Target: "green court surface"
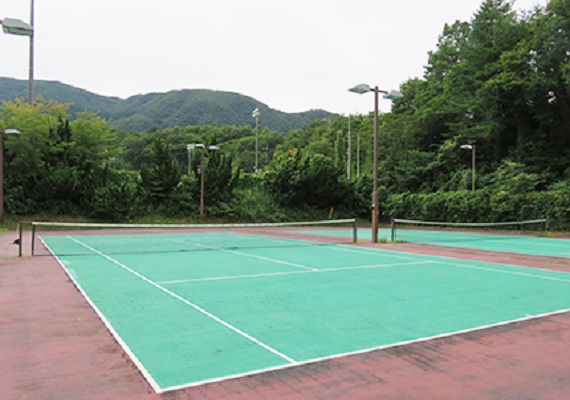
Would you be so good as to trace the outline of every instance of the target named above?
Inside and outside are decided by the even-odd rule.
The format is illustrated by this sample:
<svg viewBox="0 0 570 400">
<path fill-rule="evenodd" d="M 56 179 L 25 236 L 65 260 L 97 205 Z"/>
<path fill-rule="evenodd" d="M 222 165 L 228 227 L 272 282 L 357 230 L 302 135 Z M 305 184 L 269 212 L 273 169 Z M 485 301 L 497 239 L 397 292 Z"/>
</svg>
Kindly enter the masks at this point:
<svg viewBox="0 0 570 400">
<path fill-rule="evenodd" d="M 454 231 L 435 231 L 419 229 L 399 229 L 397 233 L 397 241 L 461 248 L 531 255 L 570 258 L 570 239 L 551 238 L 514 234 L 510 235 L 489 233 L 470 233 Z M 321 235 L 351 237 L 353 231 L 336 229 L 334 230 L 304 230 L 303 233 Z M 358 229 L 358 240 L 371 240 L 371 229 Z M 379 237 L 391 241 L 391 231 L 387 229 L 379 229 Z"/>
<path fill-rule="evenodd" d="M 432 257 L 342 245 L 330 245 L 228 233 L 192 233 L 163 235 L 71 236 L 49 236 L 41 238 L 153 387 L 158 392 L 355 353 L 502 324 L 570 309 L 570 274 L 559 272 L 439 257 Z"/>
</svg>

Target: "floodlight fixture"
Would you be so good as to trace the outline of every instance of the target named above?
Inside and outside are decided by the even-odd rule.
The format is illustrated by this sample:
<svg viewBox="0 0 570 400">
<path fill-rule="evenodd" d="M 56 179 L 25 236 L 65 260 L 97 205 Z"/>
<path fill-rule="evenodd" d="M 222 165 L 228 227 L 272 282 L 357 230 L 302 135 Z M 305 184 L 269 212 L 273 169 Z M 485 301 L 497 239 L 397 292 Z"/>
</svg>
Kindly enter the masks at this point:
<svg viewBox="0 0 570 400">
<path fill-rule="evenodd" d="M 30 25 L 18 19 L 9 18 L 5 18 L 2 20 L 0 20 L 0 24 L 2 24 L 4 33 L 22 36 L 29 36 L 29 37 L 33 36 L 33 27 Z"/>
</svg>

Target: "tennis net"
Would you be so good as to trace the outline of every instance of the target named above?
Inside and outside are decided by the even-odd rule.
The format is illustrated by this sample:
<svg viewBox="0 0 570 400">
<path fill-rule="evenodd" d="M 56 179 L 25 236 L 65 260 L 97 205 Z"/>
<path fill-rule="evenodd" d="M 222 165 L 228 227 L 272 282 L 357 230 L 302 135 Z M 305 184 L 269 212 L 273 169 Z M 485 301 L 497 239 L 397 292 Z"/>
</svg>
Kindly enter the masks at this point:
<svg viewBox="0 0 570 400">
<path fill-rule="evenodd" d="M 517 232 L 535 233 L 548 230 L 548 219 L 539 219 L 509 222 L 489 223 L 471 223 L 441 222 L 401 219 L 393 219 L 391 229 L 391 240 L 394 242 L 398 241 L 403 242 L 428 243 L 428 244 L 448 241 L 453 242 L 457 242 L 465 240 L 482 240 L 492 233 L 494 239 L 500 238 L 499 234 L 504 233 L 506 237 L 512 238 Z"/>
<path fill-rule="evenodd" d="M 357 223 L 355 219 L 343 219 L 341 220 L 308 221 L 280 223 L 232 224 L 117 224 L 95 223 L 39 222 L 21 223 L 31 225 L 31 255 L 49 255 L 53 253 L 60 255 L 94 255 L 100 252 L 106 254 L 129 254 L 218 250 L 233 250 L 243 248 L 316 246 L 320 245 L 357 243 Z M 316 228 L 322 230 L 337 230 L 350 231 L 352 236 L 315 235 L 312 231 Z M 22 234 L 20 234 L 20 246 L 22 246 Z"/>
</svg>

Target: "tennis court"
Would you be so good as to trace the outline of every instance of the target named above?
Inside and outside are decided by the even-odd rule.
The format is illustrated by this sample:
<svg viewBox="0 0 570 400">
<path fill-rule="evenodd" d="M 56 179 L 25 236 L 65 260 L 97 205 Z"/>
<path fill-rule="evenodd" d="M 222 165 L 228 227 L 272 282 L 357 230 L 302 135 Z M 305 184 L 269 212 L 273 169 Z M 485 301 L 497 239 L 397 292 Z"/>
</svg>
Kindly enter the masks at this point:
<svg viewBox="0 0 570 400">
<path fill-rule="evenodd" d="M 570 307 L 570 273 L 363 248 L 355 246 L 223 231 L 168 234 L 73 235 L 41 236 L 43 241 L 154 389 L 159 392 L 318 361 L 334 357 L 404 344 L 567 311 Z"/>
<path fill-rule="evenodd" d="M 475 233 L 470 232 L 414 229 L 398 229 L 396 237 L 398 241 L 439 246 L 512 253 L 519 254 L 556 257 L 570 258 L 570 239 L 552 238 L 541 237 L 516 233 L 512 234 L 484 233 L 479 232 Z M 311 230 L 303 232 L 318 235 L 334 235 L 350 237 L 351 231 L 338 229 L 336 230 Z M 371 239 L 371 229 L 359 229 L 358 236 L 364 241 Z M 390 241 L 392 233 L 390 229 L 379 229 L 379 237 Z"/>
</svg>

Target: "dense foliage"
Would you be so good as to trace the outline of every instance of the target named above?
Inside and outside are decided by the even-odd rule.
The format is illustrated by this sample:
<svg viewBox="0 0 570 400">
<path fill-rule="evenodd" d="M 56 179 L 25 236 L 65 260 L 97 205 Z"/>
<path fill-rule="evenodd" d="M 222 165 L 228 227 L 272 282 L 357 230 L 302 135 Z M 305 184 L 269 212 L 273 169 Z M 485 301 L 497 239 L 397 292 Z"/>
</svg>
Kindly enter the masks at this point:
<svg viewBox="0 0 570 400">
<path fill-rule="evenodd" d="M 381 217 L 386 222 L 392 217 L 447 221 L 501 221 L 551 217 L 560 229 L 570 226 L 570 13 L 569 0 L 552 0 L 546 8 L 517 15 L 507 0 L 485 0 L 470 22 L 459 21 L 445 26 L 435 51 L 430 53 L 423 77 L 411 79 L 402 85 L 403 98 L 395 101 L 391 113 L 380 115 L 380 187 Z M 326 119 L 316 119 L 283 135 L 263 124 L 258 132 L 248 124 L 202 124 L 205 120 L 170 128 L 154 127 L 141 132 L 113 129 L 108 121 L 91 114 L 71 115 L 66 106 L 50 101 L 39 101 L 32 107 L 19 101 L 3 103 L 0 126 L 20 129 L 24 135 L 6 135 L 6 210 L 13 214 L 48 213 L 85 215 L 99 219 L 116 220 L 156 215 L 197 220 L 202 158 L 205 164 L 207 217 L 226 220 L 267 221 L 345 216 L 370 217 L 373 128 L 373 115 L 336 116 Z M 476 171 L 471 171 L 472 151 L 460 148 L 463 144 L 476 147 Z M 221 150 L 187 149 L 189 144 L 217 145 Z M 160 115 L 149 112 L 145 117 L 176 118 L 164 108 Z M 256 133 L 258 137 L 258 174 L 254 174 Z M 149 103 L 167 101 L 165 97 L 144 100 Z M 194 105 L 202 116 L 211 112 Z M 243 112 L 247 116 L 253 105 L 249 103 Z M 470 190 L 475 175 L 475 191 Z"/>
<path fill-rule="evenodd" d="M 262 125 L 283 134 L 290 130 L 301 127 L 313 120 L 332 117 L 331 113 L 321 110 L 313 110 L 297 113 L 287 113 L 272 109 L 266 105 L 250 97 L 235 93 L 209 90 L 181 90 L 164 93 L 153 93 L 133 96 L 126 99 L 98 95 L 60 82 L 38 80 L 34 82 L 35 94 L 41 98 L 70 104 L 69 111 L 72 120 L 76 112 L 88 110 L 110 121 L 111 126 L 118 129 L 143 132 L 155 127 L 160 129 L 198 125 L 209 125 L 215 123 L 219 125 L 235 125 L 242 126 L 254 124 L 251 112 L 256 108 L 260 108 Z M 18 98 L 28 98 L 28 81 L 8 78 L 0 78 L 0 100 L 12 101 Z"/>
</svg>

